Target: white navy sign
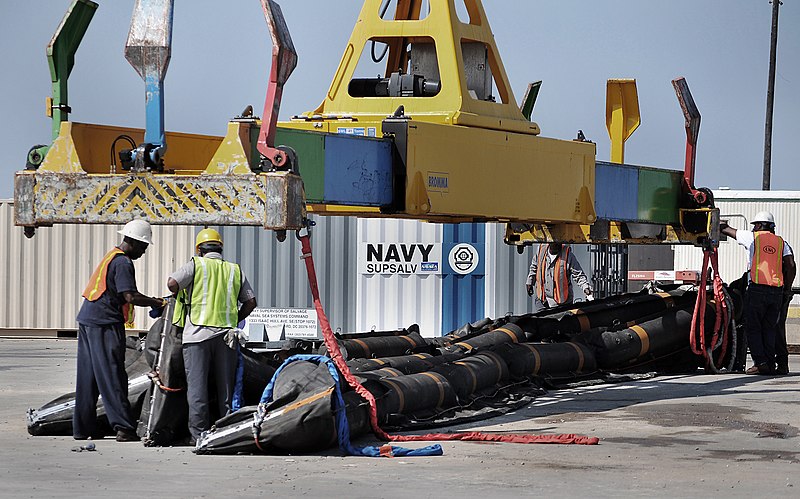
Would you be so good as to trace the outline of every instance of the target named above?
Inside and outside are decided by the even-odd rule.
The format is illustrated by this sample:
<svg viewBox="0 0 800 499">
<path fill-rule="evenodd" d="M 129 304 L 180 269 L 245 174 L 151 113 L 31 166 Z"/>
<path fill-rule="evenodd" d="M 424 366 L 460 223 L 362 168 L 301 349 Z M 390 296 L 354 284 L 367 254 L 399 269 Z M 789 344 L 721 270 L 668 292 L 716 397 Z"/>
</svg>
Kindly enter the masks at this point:
<svg viewBox="0 0 800 499">
<path fill-rule="evenodd" d="M 318 338 L 318 323 L 316 309 L 282 308 L 256 308 L 245 321 L 244 329 L 248 334 L 249 341 L 276 341 L 289 338 Z"/>
<path fill-rule="evenodd" d="M 359 249 L 359 273 L 364 274 L 394 274 L 407 275 L 418 274 L 425 275 L 442 273 L 442 243 L 385 243 L 362 243 Z"/>
<path fill-rule="evenodd" d="M 484 246 L 467 243 L 407 243 L 385 242 L 364 242 L 359 246 L 358 259 L 359 274 L 374 275 L 484 275 L 484 267 L 481 254 Z"/>
</svg>

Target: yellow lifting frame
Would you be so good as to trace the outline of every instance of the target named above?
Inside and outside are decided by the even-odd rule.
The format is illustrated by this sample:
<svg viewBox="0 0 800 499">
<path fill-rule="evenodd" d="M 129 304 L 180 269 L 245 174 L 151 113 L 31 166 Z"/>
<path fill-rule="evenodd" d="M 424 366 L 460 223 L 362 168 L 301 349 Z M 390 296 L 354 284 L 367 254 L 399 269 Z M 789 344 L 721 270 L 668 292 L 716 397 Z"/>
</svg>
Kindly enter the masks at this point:
<svg viewBox="0 0 800 499">
<path fill-rule="evenodd" d="M 312 112 L 305 113 L 306 117 L 352 116 L 361 121 L 380 121 L 403 104 L 406 113 L 421 121 L 486 128 L 530 134 L 539 134 L 539 126 L 525 119 L 517 105 L 484 10 L 480 0 L 463 0 L 470 18 L 468 25 L 459 20 L 454 0 L 429 0 L 430 12 L 421 20 L 412 18 L 419 17 L 419 6 L 412 0 L 400 0 L 397 15 L 407 15 L 410 19 L 383 20 L 380 16 L 381 0 L 366 0 L 323 103 Z M 348 85 L 353 77 L 363 49 L 371 39 L 397 45 L 397 40 L 422 40 L 432 39 L 435 43 L 440 75 L 442 75 L 441 89 L 437 95 L 430 97 L 351 97 L 347 91 Z M 489 64 L 501 102 L 480 101 L 470 96 L 467 86 L 461 42 L 478 42 L 486 45 Z M 398 60 L 395 54 L 389 54 L 388 64 Z"/>
<path fill-rule="evenodd" d="M 119 169 L 115 172 L 111 172 L 111 162 L 109 152 L 115 139 L 123 135 L 131 137 L 137 143 L 144 139 L 144 130 L 142 129 L 65 121 L 61 123 L 59 135 L 53 143 L 38 172 L 105 174 L 116 173 L 125 173 Z M 170 149 L 165 159 L 168 168 L 176 173 L 198 174 L 209 162 L 220 145 L 221 137 L 167 131 L 166 135 L 170 143 Z M 126 142 L 121 140 L 117 144 L 117 151 L 131 146 Z"/>
</svg>

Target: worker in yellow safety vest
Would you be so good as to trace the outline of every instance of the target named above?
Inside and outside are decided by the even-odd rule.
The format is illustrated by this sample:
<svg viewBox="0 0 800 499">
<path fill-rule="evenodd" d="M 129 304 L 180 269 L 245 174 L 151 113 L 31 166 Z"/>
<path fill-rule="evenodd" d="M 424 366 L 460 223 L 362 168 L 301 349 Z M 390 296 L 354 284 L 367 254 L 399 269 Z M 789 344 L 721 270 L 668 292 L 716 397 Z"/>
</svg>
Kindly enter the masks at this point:
<svg viewBox="0 0 800 499">
<path fill-rule="evenodd" d="M 138 441 L 128 399 L 128 378 L 125 368 L 125 352 L 126 348 L 125 325 L 133 326 L 133 306 L 163 307 L 165 300 L 161 298 L 147 297 L 137 290 L 133 261 L 141 257 L 152 242 L 152 232 L 150 224 L 143 220 L 133 220 L 125 225 L 119 232 L 123 237 L 122 243 L 108 252 L 94 271 L 82 295 L 85 299 L 77 316 L 78 327 L 77 371 L 73 420 L 73 436 L 77 441 L 102 436 L 96 426 L 97 417 L 96 408 L 98 396 L 102 396 L 105 410 L 109 424 L 116 433 L 116 441 Z"/>
<path fill-rule="evenodd" d="M 529 296 L 534 296 L 534 311 L 566 304 L 573 303 L 572 281 L 582 288 L 585 295 L 591 300 L 592 291 L 582 267 L 569 246 L 561 243 L 540 244 L 538 251 L 532 259 L 526 282 L 526 288 Z"/>
<path fill-rule="evenodd" d="M 738 230 L 728 225 L 726 221 L 721 221 L 720 228 L 722 233 L 733 238 L 749 252 L 750 269 L 744 305 L 744 320 L 750 352 L 754 365 L 746 370 L 746 374 L 774 374 L 776 370 L 776 335 L 785 293 L 790 293 L 796 270 L 791 250 L 781 237 L 775 234 L 775 224 L 774 217 L 770 212 L 760 211 L 751 222 L 753 226 L 752 231 Z"/>
<path fill-rule="evenodd" d="M 189 443 L 194 445 L 204 431 L 210 429 L 212 422 L 230 412 L 234 389 L 238 343 L 234 329 L 258 306 L 253 289 L 237 264 L 222 259 L 223 243 L 221 235 L 215 230 L 206 228 L 197 233 L 195 249 L 198 254 L 172 274 L 167 281 L 167 286 L 176 297 L 176 306 L 173 322 L 183 327 L 182 350 L 187 381 L 187 396 L 189 408 L 188 426 L 191 435 Z M 210 409 L 209 377 L 211 373 L 217 401 L 216 412 Z"/>
</svg>

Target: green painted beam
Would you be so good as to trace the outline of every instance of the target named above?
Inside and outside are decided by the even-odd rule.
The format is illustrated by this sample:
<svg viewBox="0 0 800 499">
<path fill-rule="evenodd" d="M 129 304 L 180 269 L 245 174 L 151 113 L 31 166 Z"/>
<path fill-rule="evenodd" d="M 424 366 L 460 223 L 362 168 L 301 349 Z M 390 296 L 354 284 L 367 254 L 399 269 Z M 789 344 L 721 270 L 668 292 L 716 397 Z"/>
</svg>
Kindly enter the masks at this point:
<svg viewBox="0 0 800 499">
<path fill-rule="evenodd" d="M 542 82 L 541 80 L 529 84 L 523 99 L 520 109 L 524 117 L 529 120 L 531 119 L 532 113 Z"/>
<path fill-rule="evenodd" d="M 61 122 L 67 120 L 69 111 L 68 104 L 68 79 L 74 64 L 74 57 L 78 48 L 98 6 L 98 4 L 90 0 L 73 0 L 46 49 L 52 84 L 52 131 L 53 141 L 58 135 Z"/>
</svg>

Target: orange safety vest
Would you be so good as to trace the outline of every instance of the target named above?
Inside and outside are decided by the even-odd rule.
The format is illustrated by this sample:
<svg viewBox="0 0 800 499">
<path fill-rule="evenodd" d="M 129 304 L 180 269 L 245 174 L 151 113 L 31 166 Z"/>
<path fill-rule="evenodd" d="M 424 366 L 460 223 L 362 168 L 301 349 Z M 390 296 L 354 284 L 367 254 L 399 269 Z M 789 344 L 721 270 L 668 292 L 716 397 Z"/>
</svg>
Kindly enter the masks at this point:
<svg viewBox="0 0 800 499">
<path fill-rule="evenodd" d="M 753 283 L 777 287 L 783 287 L 783 273 L 782 264 L 784 245 L 785 244 L 782 238 L 768 231 L 760 231 L 755 233 L 753 246 L 754 252 L 751 264 L 750 278 Z"/>
<path fill-rule="evenodd" d="M 556 258 L 553 275 L 554 281 L 554 299 L 558 305 L 566 302 L 569 296 L 570 286 L 570 280 L 567 265 L 571 247 L 565 246 Z M 548 261 L 547 263 L 548 245 L 541 245 L 537 257 L 537 272 L 536 276 L 537 286 L 537 295 L 540 300 L 546 304 L 545 285 Z"/>
<path fill-rule="evenodd" d="M 87 300 L 93 302 L 99 299 L 105 292 L 107 288 L 107 278 L 108 268 L 111 262 L 116 256 L 124 254 L 123 251 L 116 247 L 107 253 L 95 270 L 90 279 L 82 295 Z M 125 327 L 132 328 L 134 324 L 134 308 L 131 304 L 125 303 L 122 308 L 123 317 L 125 318 Z"/>
</svg>

